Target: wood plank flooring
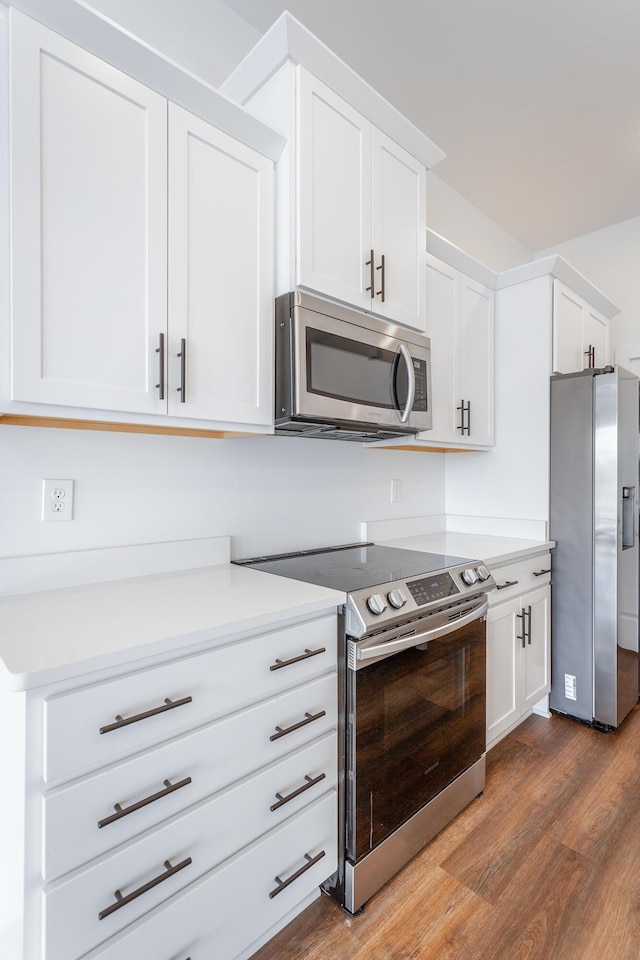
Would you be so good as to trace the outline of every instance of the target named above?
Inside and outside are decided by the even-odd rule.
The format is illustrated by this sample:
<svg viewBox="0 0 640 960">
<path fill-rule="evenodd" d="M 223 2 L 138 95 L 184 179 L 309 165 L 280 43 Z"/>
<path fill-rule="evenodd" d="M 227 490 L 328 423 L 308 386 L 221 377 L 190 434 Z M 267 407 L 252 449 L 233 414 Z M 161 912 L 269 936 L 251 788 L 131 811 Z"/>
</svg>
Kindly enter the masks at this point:
<svg viewBox="0 0 640 960">
<path fill-rule="evenodd" d="M 507 960 L 640 960 L 640 707 L 636 707 L 617 731 L 606 735 L 558 715 L 549 720 L 532 716 L 488 753 L 486 791 L 443 831 L 365 906 L 364 913 L 352 919 L 324 895 L 256 954 L 252 960 Z"/>
</svg>

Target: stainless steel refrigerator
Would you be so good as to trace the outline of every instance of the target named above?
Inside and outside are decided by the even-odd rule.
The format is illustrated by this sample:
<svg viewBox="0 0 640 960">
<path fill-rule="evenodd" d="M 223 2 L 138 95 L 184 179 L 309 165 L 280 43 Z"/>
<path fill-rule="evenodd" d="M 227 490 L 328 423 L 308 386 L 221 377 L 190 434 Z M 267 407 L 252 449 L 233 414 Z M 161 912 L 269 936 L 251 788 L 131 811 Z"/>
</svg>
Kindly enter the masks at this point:
<svg viewBox="0 0 640 960">
<path fill-rule="evenodd" d="M 550 537 L 558 542 L 553 554 L 552 595 L 552 667 L 551 708 L 605 730 L 617 727 L 638 700 L 638 496 L 639 470 L 639 378 L 618 366 L 551 377 Z"/>
</svg>

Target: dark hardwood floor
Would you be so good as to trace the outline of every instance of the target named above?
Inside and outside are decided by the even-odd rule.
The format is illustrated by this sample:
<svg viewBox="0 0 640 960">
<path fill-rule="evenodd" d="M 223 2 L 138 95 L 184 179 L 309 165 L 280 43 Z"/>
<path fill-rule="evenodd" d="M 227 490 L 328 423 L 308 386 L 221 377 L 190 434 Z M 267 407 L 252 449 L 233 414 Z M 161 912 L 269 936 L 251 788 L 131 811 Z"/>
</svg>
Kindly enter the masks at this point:
<svg viewBox="0 0 640 960">
<path fill-rule="evenodd" d="M 636 707 L 616 732 L 604 734 L 557 715 L 550 720 L 532 716 L 488 753 L 486 790 L 367 904 L 362 915 L 351 918 L 324 895 L 256 954 L 254 960 L 490 960 L 640 960 L 640 708 Z"/>
</svg>

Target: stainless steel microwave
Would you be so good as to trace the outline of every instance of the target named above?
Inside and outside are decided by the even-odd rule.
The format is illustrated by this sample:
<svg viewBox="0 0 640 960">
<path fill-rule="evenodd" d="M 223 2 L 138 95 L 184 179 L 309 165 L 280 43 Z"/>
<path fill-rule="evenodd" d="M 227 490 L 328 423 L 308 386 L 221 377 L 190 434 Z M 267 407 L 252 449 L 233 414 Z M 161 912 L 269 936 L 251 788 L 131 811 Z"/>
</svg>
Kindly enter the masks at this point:
<svg viewBox="0 0 640 960">
<path fill-rule="evenodd" d="M 430 340 L 426 336 L 364 313 L 299 291 L 277 297 L 275 313 L 275 434 L 281 435 L 369 442 L 412 434 L 431 428 Z"/>
</svg>

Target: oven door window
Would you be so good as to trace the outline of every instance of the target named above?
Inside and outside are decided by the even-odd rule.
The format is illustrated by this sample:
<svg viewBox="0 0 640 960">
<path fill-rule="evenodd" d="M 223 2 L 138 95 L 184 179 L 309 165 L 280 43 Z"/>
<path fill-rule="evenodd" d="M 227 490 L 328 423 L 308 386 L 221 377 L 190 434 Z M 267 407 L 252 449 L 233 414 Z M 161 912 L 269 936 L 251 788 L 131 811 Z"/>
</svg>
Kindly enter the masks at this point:
<svg viewBox="0 0 640 960">
<path fill-rule="evenodd" d="M 413 648 L 348 675 L 348 716 L 356 719 L 347 729 L 349 776 L 347 780 L 348 856 L 355 861 L 377 846 L 482 755 L 485 750 L 485 623 L 482 619 L 440 639 L 430 641 L 424 650 Z"/>
<path fill-rule="evenodd" d="M 408 381 L 405 363 L 400 362 L 400 354 L 375 345 L 364 343 L 311 327 L 306 328 L 307 373 L 307 392 L 371 407 L 390 409 L 402 409 L 406 404 L 408 389 Z"/>
</svg>

